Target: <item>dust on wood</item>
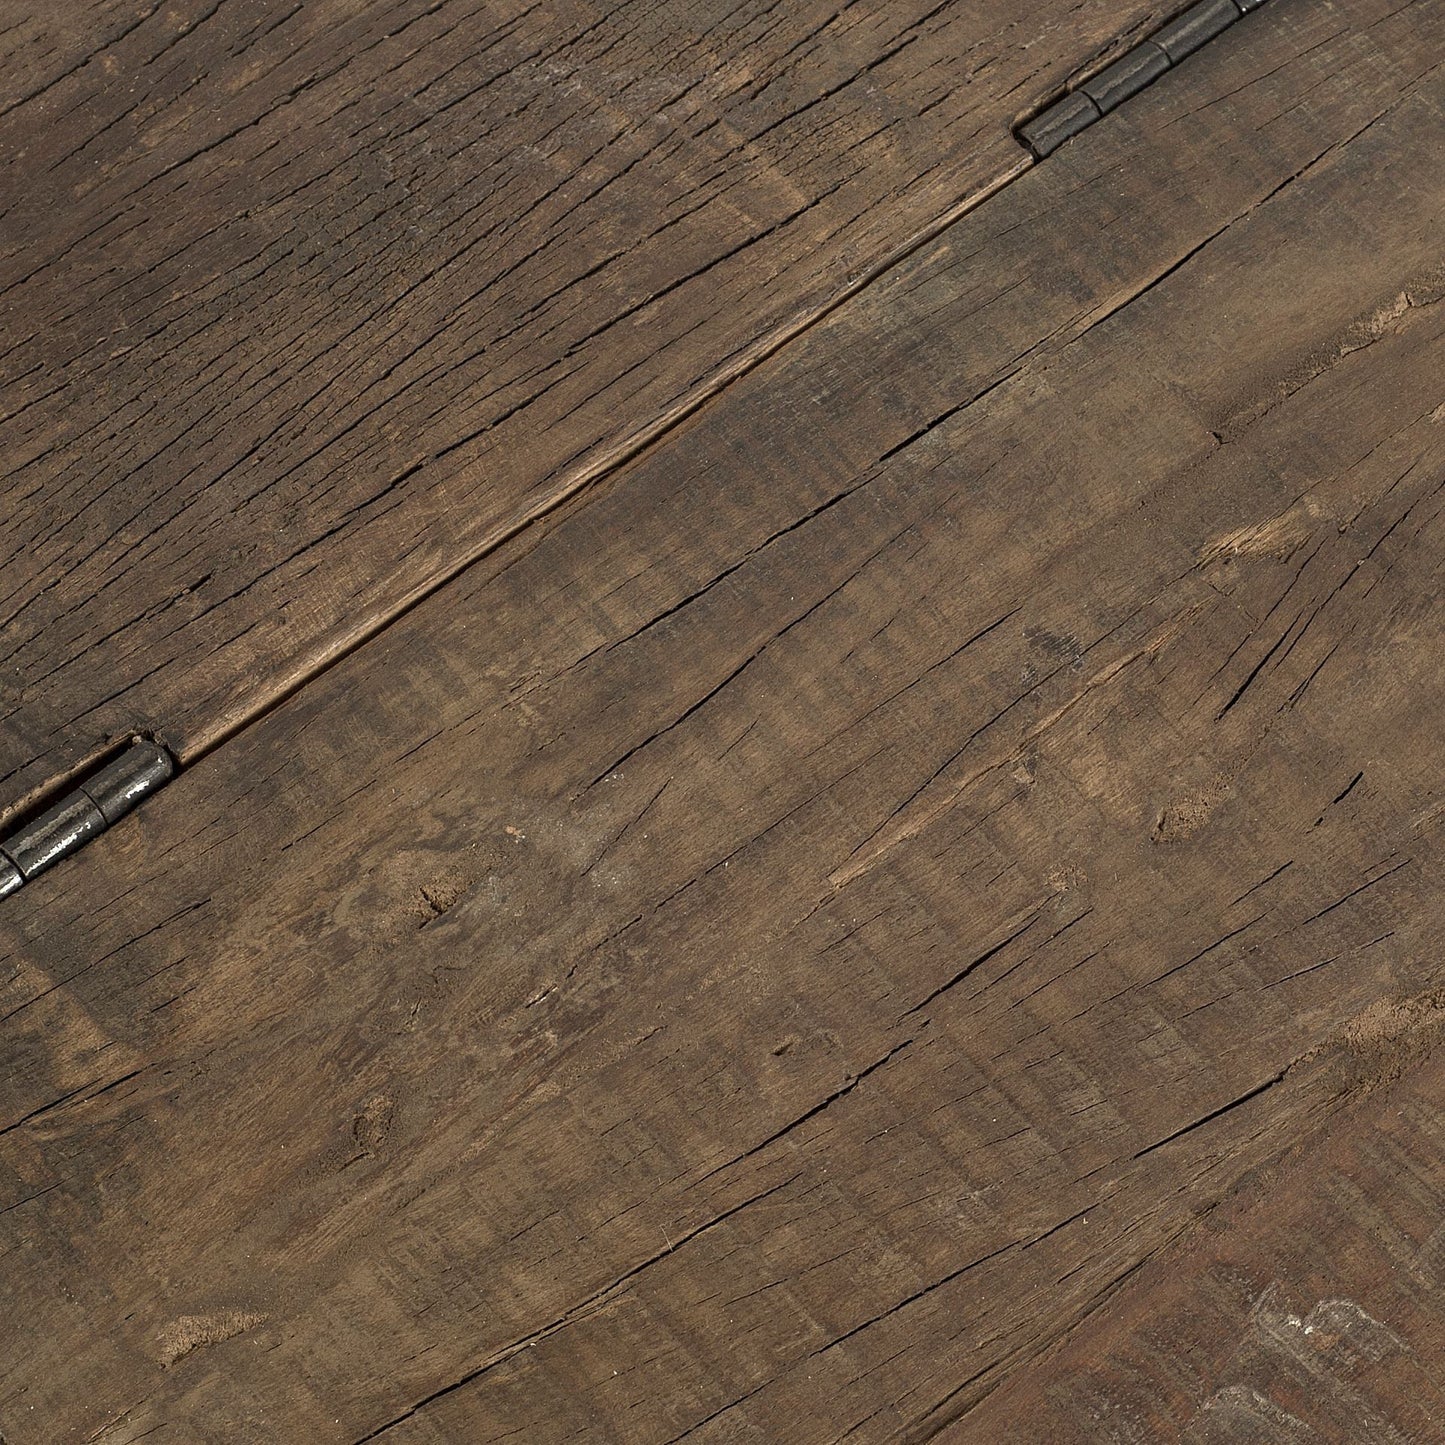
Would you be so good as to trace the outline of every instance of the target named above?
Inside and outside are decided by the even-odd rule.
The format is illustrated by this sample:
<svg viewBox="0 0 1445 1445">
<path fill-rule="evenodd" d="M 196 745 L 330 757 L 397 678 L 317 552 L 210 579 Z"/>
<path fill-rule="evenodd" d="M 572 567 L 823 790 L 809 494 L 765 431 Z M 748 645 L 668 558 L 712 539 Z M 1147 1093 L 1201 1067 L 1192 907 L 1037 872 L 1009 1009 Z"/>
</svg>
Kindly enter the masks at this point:
<svg viewBox="0 0 1445 1445">
<path fill-rule="evenodd" d="M 1445 1081 L 1445 1054 L 1419 1055 L 1411 1049 L 1408 1069 L 1380 1093 L 1368 1088 L 1278 1159 L 1250 1173 L 1167 1254 L 1149 1265 L 1038 1369 L 1020 1374 L 974 1413 L 937 1437 L 945 1445 L 1044 1438 L 1101 1445 L 1129 1438 L 1180 1440 L 1192 1445 L 1254 1445 L 1258 1442 L 1406 1441 L 1434 1439 L 1445 1416 L 1445 1334 L 1439 1327 L 1445 1305 L 1445 1195 L 1439 1100 Z"/>
</svg>

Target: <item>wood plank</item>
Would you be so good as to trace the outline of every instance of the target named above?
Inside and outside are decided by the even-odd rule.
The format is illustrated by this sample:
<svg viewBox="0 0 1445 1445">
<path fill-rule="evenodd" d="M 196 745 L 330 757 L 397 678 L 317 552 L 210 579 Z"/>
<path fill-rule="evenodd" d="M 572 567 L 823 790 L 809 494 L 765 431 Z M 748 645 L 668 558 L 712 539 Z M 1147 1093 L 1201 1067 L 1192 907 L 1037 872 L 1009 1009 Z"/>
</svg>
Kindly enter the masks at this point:
<svg viewBox="0 0 1445 1445">
<path fill-rule="evenodd" d="M 1045 1366 L 1020 1373 L 980 1408 L 938 1437 L 941 1442 L 1181 1440 L 1194 1445 L 1311 1445 L 1327 1441 L 1425 1442 L 1445 1434 L 1445 1114 L 1445 1057 L 1439 1051 L 1442 997 L 1437 990 L 1421 998 L 1383 1004 L 1363 1017 L 1330 1053 L 1330 1075 L 1350 1104 L 1331 1125 L 1280 1161 L 1252 1173 L 1178 1246 L 1153 1261 Z"/>
<path fill-rule="evenodd" d="M 774 4 L 769 0 L 506 3 L 502 1 L 191 0 L 101 8 L 73 1 L 47 7 L 0 35 L 9 90 L 0 125 L 4 186 L 0 278 L 5 334 L 0 361 L 0 821 L 121 733 L 146 727 L 190 759 L 513 529 L 667 426 L 956 210 L 1027 164 L 1008 126 L 1085 63 L 1160 20 L 1171 0 L 1060 7 L 1041 1 Z"/>
<path fill-rule="evenodd" d="M 17 1306 L 0 1332 L 0 1428 L 10 1440 L 564 1440 L 586 1422 L 600 1439 L 864 1441 L 930 1437 L 1096 1309 L 1212 1202 L 1295 1140 L 1333 1096 L 1310 1057 L 1387 992 L 1425 988 L 1439 935 L 1441 365 L 1442 185 L 1420 161 L 1445 141 L 1445 21 L 1434 6 L 1276 0 L 1248 45 L 1228 41 L 966 218 L 563 517 L 516 540 L 197 766 L 74 861 L 25 889 L 4 912 L 3 1240 Z"/>
</svg>

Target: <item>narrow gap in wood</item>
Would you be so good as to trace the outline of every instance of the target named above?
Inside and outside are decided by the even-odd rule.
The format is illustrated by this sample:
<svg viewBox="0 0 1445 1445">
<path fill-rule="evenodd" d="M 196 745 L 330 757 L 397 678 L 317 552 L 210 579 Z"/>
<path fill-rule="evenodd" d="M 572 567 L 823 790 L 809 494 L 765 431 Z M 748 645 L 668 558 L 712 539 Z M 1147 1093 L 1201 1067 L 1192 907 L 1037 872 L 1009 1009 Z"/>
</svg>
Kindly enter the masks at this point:
<svg viewBox="0 0 1445 1445">
<path fill-rule="evenodd" d="M 1033 112 L 1014 132 L 1029 152 L 992 181 L 968 195 L 855 276 L 831 298 L 763 336 L 673 406 L 618 445 L 565 476 L 550 494 L 485 535 L 472 550 L 352 631 L 330 640 L 300 660 L 290 680 L 252 704 L 224 716 L 191 744 L 171 750 L 178 766 L 187 766 L 204 757 L 290 699 L 320 675 L 391 627 L 394 623 L 488 555 L 651 448 L 731 386 L 813 328 L 963 217 L 1015 181 L 1056 146 L 1039 149 L 1025 137 L 1030 126 L 1040 125 L 1102 76 L 1157 41 L 1150 37 L 1104 68 L 1098 65 L 1118 41 L 1106 47 L 1080 69 L 1086 79 L 1070 93 Z M 7 834 L 46 812 L 71 791 L 75 783 L 119 754 L 131 739 L 155 740 L 151 734 L 128 730 L 119 741 L 98 742 L 81 762 L 0 810 Z M 1154 34 L 1164 36 L 1216 0 L 1198 0 Z M 1243 15 L 1264 0 L 1226 0 Z"/>
<path fill-rule="evenodd" d="M 263 698 L 218 718 L 214 726 L 175 752 L 177 762 L 182 768 L 202 759 L 289 700 L 319 676 L 368 643 L 487 556 L 662 441 L 698 411 L 948 229 L 954 223 L 1013 183 L 1037 162 L 1023 154 L 1014 165 L 953 206 L 860 273 L 830 299 L 766 335 L 675 405 L 616 447 L 565 477 L 549 495 L 486 534 L 471 551 L 353 630 L 330 640 L 300 660 L 291 679 Z"/>
</svg>

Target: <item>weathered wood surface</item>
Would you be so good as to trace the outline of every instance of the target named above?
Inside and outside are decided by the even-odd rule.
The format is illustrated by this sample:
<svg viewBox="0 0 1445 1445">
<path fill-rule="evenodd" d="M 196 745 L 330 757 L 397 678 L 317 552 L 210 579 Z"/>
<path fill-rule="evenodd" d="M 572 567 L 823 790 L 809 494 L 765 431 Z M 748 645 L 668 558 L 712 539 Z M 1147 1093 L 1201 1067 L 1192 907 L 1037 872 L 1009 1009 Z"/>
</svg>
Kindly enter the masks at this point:
<svg viewBox="0 0 1445 1445">
<path fill-rule="evenodd" d="M 1337 1101 L 1329 1044 L 1383 999 L 1436 988 L 1441 887 L 1440 485 L 1445 474 L 1442 177 L 1420 160 L 1445 145 L 1445 16 L 1428 4 L 1275 2 L 1223 43 L 1026 176 L 805 335 L 594 495 L 506 546 L 183 776 L 148 806 L 4 909 L 2 1239 L 12 1306 L 0 1331 L 0 1428 L 14 1445 L 36 1441 L 883 1440 L 927 1438 L 952 1425 L 1115 1297 L 1219 1198 L 1326 1118 Z"/>
<path fill-rule="evenodd" d="M 439 0 L 226 0 L 103 6 L 61 0 L 0 33 L 0 319 L 0 808 L 12 810 L 119 732 L 154 727 L 188 759 L 517 525 L 656 432 L 966 200 L 1027 163 L 1008 126 L 1083 63 L 1159 21 L 1170 0 L 831 3 Z"/>
<path fill-rule="evenodd" d="M 1383 1003 L 1359 1019 L 1327 1059 L 1335 1086 L 1371 1094 L 1281 1160 L 1252 1174 L 1175 1249 L 1149 1265 L 1046 1366 L 1019 1374 L 971 1415 L 938 1437 L 942 1445 L 983 1442 L 1184 1440 L 1190 1445 L 1323 1445 L 1327 1442 L 1423 1443 L 1441 1438 L 1445 1403 L 1445 1055 L 1437 1051 L 1445 1025 L 1445 996 L 1439 990 L 1405 1007 Z"/>
</svg>

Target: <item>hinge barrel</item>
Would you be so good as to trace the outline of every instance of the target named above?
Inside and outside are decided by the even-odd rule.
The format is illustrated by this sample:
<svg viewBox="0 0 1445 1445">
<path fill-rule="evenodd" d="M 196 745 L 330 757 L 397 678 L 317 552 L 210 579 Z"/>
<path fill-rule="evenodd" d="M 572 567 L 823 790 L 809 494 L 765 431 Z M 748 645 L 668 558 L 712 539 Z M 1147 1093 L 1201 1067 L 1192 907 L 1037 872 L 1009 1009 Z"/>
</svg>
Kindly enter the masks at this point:
<svg viewBox="0 0 1445 1445">
<path fill-rule="evenodd" d="M 87 779 L 50 808 L 0 841 L 0 897 L 6 896 L 107 829 L 173 776 L 176 764 L 167 749 L 151 741 L 137 739 L 131 747 Z"/>
</svg>

